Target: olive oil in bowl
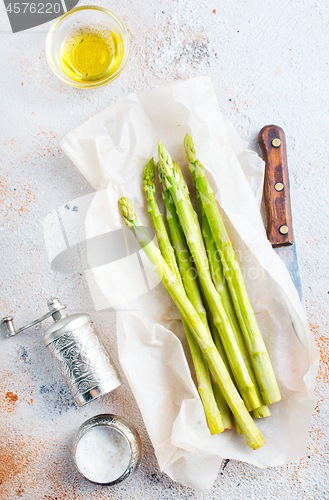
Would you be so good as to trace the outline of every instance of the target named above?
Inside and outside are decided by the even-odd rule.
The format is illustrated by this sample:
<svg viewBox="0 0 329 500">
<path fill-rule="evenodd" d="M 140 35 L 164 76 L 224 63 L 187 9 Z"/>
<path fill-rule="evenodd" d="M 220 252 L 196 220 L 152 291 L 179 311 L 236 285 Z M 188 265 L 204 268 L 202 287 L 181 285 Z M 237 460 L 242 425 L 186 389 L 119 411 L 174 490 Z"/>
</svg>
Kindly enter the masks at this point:
<svg viewBox="0 0 329 500">
<path fill-rule="evenodd" d="M 63 44 L 62 55 L 62 63 L 63 71 L 71 78 L 77 81 L 91 81 L 95 82 L 100 81 L 112 75 L 117 70 L 121 63 L 123 56 L 123 41 L 119 34 L 107 30 L 101 27 L 92 27 L 90 26 L 77 29 L 70 34 Z"/>
<path fill-rule="evenodd" d="M 121 20 L 111 12 L 102 7 L 87 5 L 75 8 L 66 13 L 55 21 L 49 30 L 46 41 L 46 55 L 49 65 L 55 74 L 66 84 L 79 88 L 91 88 L 104 86 L 119 76 L 126 64 L 129 56 L 130 46 L 129 34 Z"/>
</svg>

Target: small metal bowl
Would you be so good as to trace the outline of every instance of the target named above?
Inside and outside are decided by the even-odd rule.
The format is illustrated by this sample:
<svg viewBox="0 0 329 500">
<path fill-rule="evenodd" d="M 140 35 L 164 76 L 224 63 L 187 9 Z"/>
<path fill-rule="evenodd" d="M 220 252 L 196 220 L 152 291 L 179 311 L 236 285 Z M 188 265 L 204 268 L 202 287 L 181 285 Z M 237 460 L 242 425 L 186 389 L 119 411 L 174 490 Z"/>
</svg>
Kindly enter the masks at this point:
<svg viewBox="0 0 329 500">
<path fill-rule="evenodd" d="M 122 417 L 112 414 L 101 414 L 91 418 L 82 424 L 75 434 L 72 447 L 72 456 L 77 469 L 87 480 L 98 485 L 109 486 L 114 486 L 126 481 L 135 472 L 139 465 L 142 457 L 142 443 L 138 433 L 132 424 Z M 77 448 L 81 438 L 97 426 L 109 427 L 117 431 L 120 435 L 124 437 L 128 444 L 130 449 L 130 459 L 128 465 L 123 473 L 117 478 L 113 480 L 105 482 L 99 482 L 88 477 L 79 467 L 77 457 Z M 93 459 L 90 455 L 89 460 Z"/>
</svg>

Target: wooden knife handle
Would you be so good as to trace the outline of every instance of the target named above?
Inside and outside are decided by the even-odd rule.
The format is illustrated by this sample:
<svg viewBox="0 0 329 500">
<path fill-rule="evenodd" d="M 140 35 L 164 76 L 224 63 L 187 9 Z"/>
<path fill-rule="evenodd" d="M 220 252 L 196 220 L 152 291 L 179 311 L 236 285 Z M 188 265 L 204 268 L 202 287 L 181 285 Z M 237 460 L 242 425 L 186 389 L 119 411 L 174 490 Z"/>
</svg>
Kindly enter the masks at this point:
<svg viewBox="0 0 329 500">
<path fill-rule="evenodd" d="M 262 150 L 265 162 L 264 194 L 264 198 L 267 214 L 268 223 L 267 228 L 267 236 L 273 247 L 292 245 L 294 241 L 292 223 L 288 173 L 285 135 L 283 131 L 280 127 L 273 125 L 268 125 L 261 130 L 258 137 L 259 143 Z"/>
</svg>

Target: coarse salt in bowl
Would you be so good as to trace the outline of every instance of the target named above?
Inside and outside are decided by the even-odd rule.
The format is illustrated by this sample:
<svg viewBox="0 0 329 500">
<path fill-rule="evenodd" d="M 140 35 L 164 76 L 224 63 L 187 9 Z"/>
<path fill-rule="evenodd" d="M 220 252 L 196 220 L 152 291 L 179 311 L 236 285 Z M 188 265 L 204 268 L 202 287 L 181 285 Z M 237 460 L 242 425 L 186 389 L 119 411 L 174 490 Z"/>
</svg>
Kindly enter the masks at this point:
<svg viewBox="0 0 329 500">
<path fill-rule="evenodd" d="M 85 478 L 94 483 L 102 485 L 110 486 L 119 484 L 129 478 L 137 469 L 141 459 L 142 453 L 142 446 L 140 438 L 135 428 L 127 421 L 123 418 L 110 414 L 105 414 L 93 417 L 84 423 L 78 430 L 74 438 L 72 450 L 72 455 L 75 463 L 78 470 Z"/>
</svg>

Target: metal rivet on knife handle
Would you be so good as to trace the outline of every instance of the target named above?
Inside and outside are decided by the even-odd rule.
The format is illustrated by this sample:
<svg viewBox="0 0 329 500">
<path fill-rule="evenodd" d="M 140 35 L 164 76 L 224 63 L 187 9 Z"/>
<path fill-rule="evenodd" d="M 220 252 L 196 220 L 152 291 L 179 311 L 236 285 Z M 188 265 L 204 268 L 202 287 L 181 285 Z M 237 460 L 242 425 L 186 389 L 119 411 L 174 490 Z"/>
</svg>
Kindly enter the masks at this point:
<svg viewBox="0 0 329 500">
<path fill-rule="evenodd" d="M 274 138 L 271 143 L 273 147 L 277 148 L 280 147 L 281 143 L 281 140 L 278 138 Z"/>
<path fill-rule="evenodd" d="M 283 183 L 279 182 L 277 182 L 274 187 L 275 187 L 275 190 L 279 192 L 283 190 L 284 186 Z"/>
<path fill-rule="evenodd" d="M 288 233 L 289 230 L 287 225 L 281 225 L 279 229 L 280 233 L 284 235 Z"/>
</svg>

